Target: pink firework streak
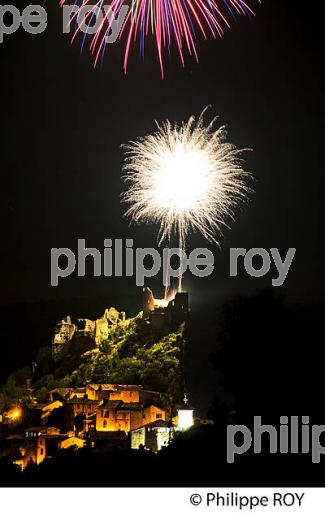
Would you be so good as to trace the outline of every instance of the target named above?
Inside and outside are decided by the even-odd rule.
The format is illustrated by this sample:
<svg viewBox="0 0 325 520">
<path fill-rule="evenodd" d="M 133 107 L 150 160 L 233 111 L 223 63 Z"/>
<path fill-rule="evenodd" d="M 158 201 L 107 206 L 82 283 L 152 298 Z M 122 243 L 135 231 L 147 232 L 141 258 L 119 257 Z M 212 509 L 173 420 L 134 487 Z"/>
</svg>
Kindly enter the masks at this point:
<svg viewBox="0 0 325 520">
<path fill-rule="evenodd" d="M 249 5 L 253 0 L 132 0 L 131 5 L 123 21 L 118 39 L 124 37 L 126 41 L 123 67 L 126 74 L 131 45 L 138 41 L 142 58 L 144 58 L 145 41 L 150 33 L 154 34 L 162 79 L 164 75 L 163 62 L 163 50 L 170 50 L 173 43 L 176 47 L 182 64 L 184 67 L 184 49 L 199 62 L 196 44 L 197 35 L 201 34 L 206 40 L 209 34 L 215 38 L 223 36 L 225 28 L 230 28 L 229 19 L 234 19 L 239 15 L 254 16 L 254 12 Z M 75 9 L 70 21 L 76 25 L 72 40 L 73 41 L 80 31 L 81 25 L 90 27 L 96 23 L 96 32 L 92 34 L 89 48 L 94 57 L 94 67 L 102 59 L 108 44 L 107 39 L 111 32 L 113 23 L 119 18 L 122 7 L 126 5 L 123 0 L 74 0 Z M 59 0 L 62 7 L 67 4 L 69 0 Z M 100 13 L 100 23 L 97 23 L 97 13 Z M 254 0 L 256 4 L 262 0 Z M 84 35 L 83 46 L 86 41 Z"/>
</svg>

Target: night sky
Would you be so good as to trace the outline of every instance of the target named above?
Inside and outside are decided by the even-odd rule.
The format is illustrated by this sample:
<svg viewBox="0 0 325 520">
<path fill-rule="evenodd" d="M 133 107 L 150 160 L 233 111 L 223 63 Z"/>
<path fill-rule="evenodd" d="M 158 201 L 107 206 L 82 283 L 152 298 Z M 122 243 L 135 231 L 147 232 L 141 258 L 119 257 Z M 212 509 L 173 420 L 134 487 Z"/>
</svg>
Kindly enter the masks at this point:
<svg viewBox="0 0 325 520">
<path fill-rule="evenodd" d="M 179 122 L 211 105 L 210 115 L 218 114 L 229 130 L 229 139 L 241 148 L 252 148 L 253 152 L 246 154 L 246 167 L 255 176 L 251 185 L 255 191 L 248 205 L 236 212 L 236 220 L 221 240 L 221 249 L 212 245 L 216 261 L 214 276 L 203 280 L 187 275 L 184 280 L 194 309 L 206 305 L 211 309 L 235 293 L 250 294 L 263 287 L 271 287 L 272 274 L 258 280 L 250 278 L 241 270 L 238 278 L 229 278 L 229 247 L 276 247 L 284 255 L 289 247 L 297 248 L 297 253 L 284 286 L 280 290 L 289 300 L 307 303 L 323 302 L 324 241 L 322 234 L 322 195 L 323 101 L 322 60 L 323 8 L 313 9 L 305 1 L 305 12 L 297 2 L 266 0 L 256 10 L 256 19 L 240 18 L 222 40 L 209 39 L 199 43 L 200 64 L 188 59 L 183 70 L 175 53 L 166 59 L 165 80 L 161 80 L 154 48 L 149 46 L 144 65 L 139 59 L 138 48 L 134 48 L 126 78 L 122 70 L 122 45 L 112 44 L 102 68 L 93 69 L 87 49 L 80 55 L 80 42 L 70 46 L 68 35 L 62 35 L 62 15 L 55 2 L 47 2 L 49 25 L 44 35 L 31 36 L 22 31 L 7 37 L 0 47 L 1 67 L 1 117 L 2 141 L 1 164 L 1 282 L 0 301 L 1 305 L 80 298 L 92 298 L 88 314 L 92 316 L 104 299 L 109 307 L 118 303 L 131 312 L 141 292 L 132 278 L 117 280 L 72 277 L 61 282 L 58 288 L 50 287 L 50 248 L 67 246 L 76 251 L 77 238 L 85 238 L 88 246 L 103 249 L 104 238 L 133 238 L 136 247 L 156 247 L 156 226 L 130 226 L 123 214 L 125 208 L 120 204 L 122 155 L 120 144 L 155 130 L 155 120 L 168 119 Z M 194 235 L 189 238 L 189 248 L 208 246 L 202 237 Z M 147 284 L 161 290 L 159 278 Z"/>
</svg>

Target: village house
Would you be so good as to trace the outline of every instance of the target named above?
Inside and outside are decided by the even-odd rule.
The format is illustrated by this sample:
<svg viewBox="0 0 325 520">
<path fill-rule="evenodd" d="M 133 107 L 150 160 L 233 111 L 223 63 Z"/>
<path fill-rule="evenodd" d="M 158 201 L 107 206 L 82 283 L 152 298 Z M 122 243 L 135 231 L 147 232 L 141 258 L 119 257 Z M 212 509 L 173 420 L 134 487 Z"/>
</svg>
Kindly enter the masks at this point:
<svg viewBox="0 0 325 520">
<path fill-rule="evenodd" d="M 68 432 L 70 431 L 74 432 L 76 428 L 75 418 L 79 415 L 84 423 L 93 416 L 95 417 L 95 414 L 100 401 L 89 399 L 85 393 L 83 398 L 74 397 L 63 402 L 63 429 Z"/>
<path fill-rule="evenodd" d="M 120 400 L 106 400 L 97 408 L 96 419 L 96 431 L 116 431 L 121 430 L 128 432 L 159 419 L 166 420 L 166 410 L 151 404 L 133 403 L 125 403 Z"/>
<path fill-rule="evenodd" d="M 168 446 L 173 432 L 169 426 L 168 422 L 161 420 L 157 420 L 142 427 L 140 427 L 130 432 L 130 439 L 131 449 L 137 449 L 144 448 L 152 451 L 156 453 L 163 447 Z"/>
<path fill-rule="evenodd" d="M 15 451 L 12 455 L 13 462 L 23 470 L 25 469 L 29 463 L 39 464 L 45 460 L 49 453 L 53 453 L 52 448 L 54 447 L 56 452 L 59 441 L 65 438 L 56 428 L 34 427 L 36 426 L 25 429 L 20 435 L 9 436 L 7 439 L 15 450 Z M 52 446 L 49 441 L 50 448 L 48 451 L 48 440 L 52 439 Z"/>
<path fill-rule="evenodd" d="M 111 400 L 120 400 L 126 403 L 151 402 L 159 404 L 162 395 L 158 392 L 150 390 L 144 390 L 142 385 L 131 385 L 97 384 L 87 384 L 85 390 L 89 399 L 102 400 L 106 399 Z"/>
<path fill-rule="evenodd" d="M 74 417 L 80 414 L 84 414 L 86 418 L 87 417 L 95 412 L 100 401 L 88 399 L 86 393 L 84 398 L 79 398 L 75 397 L 64 402 L 64 406 L 71 407 Z"/>
<path fill-rule="evenodd" d="M 23 408 L 23 417 L 25 422 L 34 426 L 41 426 L 46 424 L 49 417 L 52 412 L 56 409 L 62 407 L 62 402 L 58 400 L 45 403 L 30 403 L 26 404 Z"/>
<path fill-rule="evenodd" d="M 23 470 L 26 469 L 27 465 L 30 463 L 40 464 L 46 457 L 46 443 L 45 439 L 41 436 L 37 436 L 33 439 L 31 438 L 23 440 L 19 447 L 19 452 L 20 456 L 13 462 L 17 465 Z"/>
</svg>

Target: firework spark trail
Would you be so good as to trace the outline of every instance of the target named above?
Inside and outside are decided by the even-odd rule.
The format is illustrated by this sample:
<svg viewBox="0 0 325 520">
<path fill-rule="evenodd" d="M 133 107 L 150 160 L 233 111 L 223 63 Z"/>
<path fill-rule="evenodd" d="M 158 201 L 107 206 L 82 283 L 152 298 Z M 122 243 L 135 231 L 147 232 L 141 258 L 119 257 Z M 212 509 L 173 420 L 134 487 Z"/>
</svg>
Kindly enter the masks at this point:
<svg viewBox="0 0 325 520">
<path fill-rule="evenodd" d="M 209 32 L 215 38 L 223 36 L 225 28 L 231 27 L 226 15 L 235 18 L 240 15 L 254 16 L 254 12 L 248 3 L 260 3 L 260 0 L 131 0 L 131 7 L 126 15 L 120 32 L 119 39 L 125 36 L 126 41 L 125 46 L 123 69 L 126 74 L 131 47 L 139 39 L 140 55 L 144 60 L 145 41 L 151 32 L 154 36 L 162 77 L 164 76 L 163 61 L 163 53 L 166 49 L 170 52 L 173 42 L 175 43 L 179 57 L 184 67 L 184 49 L 198 61 L 198 53 L 196 45 L 197 35 L 201 34 L 205 40 Z M 93 5 L 93 9 L 84 16 L 84 23 L 92 21 L 96 13 L 103 12 L 103 6 L 110 7 L 105 13 L 95 33 L 91 36 L 90 50 L 94 57 L 94 66 L 96 66 L 100 57 L 104 54 L 107 47 L 107 37 L 110 33 L 113 21 L 111 12 L 116 20 L 125 4 L 123 0 L 74 0 L 80 12 L 86 7 Z M 73 41 L 80 31 L 80 27 L 77 27 L 72 38 Z M 62 8 L 69 0 L 59 0 Z M 78 11 L 73 15 L 73 19 L 78 19 Z"/>
<path fill-rule="evenodd" d="M 227 133 L 224 125 L 214 130 L 216 117 L 205 127 L 203 119 L 204 111 L 197 121 L 192 115 L 188 121 L 179 126 L 171 124 L 168 120 L 158 127 L 156 132 L 124 146 L 125 152 L 125 159 L 123 179 L 128 186 L 121 199 L 130 206 L 125 215 L 135 222 L 155 223 L 159 225 L 158 241 L 159 245 L 177 235 L 179 242 L 179 247 L 184 250 L 186 238 L 189 232 L 197 230 L 208 240 L 218 243 L 218 239 L 228 220 L 234 219 L 234 209 L 241 201 L 245 201 L 250 191 L 246 183 L 249 174 L 243 170 L 241 154 L 245 150 L 239 150 L 232 144 L 226 141 Z"/>
</svg>

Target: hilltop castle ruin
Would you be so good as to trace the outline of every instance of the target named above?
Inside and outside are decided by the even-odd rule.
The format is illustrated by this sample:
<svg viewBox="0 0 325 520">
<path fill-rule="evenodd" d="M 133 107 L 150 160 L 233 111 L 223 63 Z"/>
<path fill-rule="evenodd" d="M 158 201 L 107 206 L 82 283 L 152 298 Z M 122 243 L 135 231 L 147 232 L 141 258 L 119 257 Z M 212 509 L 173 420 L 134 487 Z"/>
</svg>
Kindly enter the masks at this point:
<svg viewBox="0 0 325 520">
<path fill-rule="evenodd" d="M 74 323 L 69 315 L 56 324 L 52 341 L 52 356 L 54 361 L 58 362 L 72 351 L 82 353 L 97 348 L 104 340 L 108 338 L 110 331 L 117 326 L 126 326 L 130 323 L 130 319 L 127 319 L 124 311 L 120 312 L 113 307 L 105 310 L 104 314 L 100 319 L 92 320 L 85 318 L 78 318 Z M 188 293 L 182 292 L 178 292 L 167 299 L 156 299 L 153 294 L 150 288 L 146 287 L 143 291 L 142 314 L 142 319 L 147 321 L 151 326 L 154 331 L 167 334 L 176 329 L 182 322 L 186 321 L 189 312 Z"/>
<path fill-rule="evenodd" d="M 101 318 L 94 320 L 95 321 L 85 318 L 78 318 L 75 323 L 73 323 L 70 316 L 67 316 L 56 325 L 52 342 L 52 356 L 55 362 L 63 357 L 67 352 L 72 341 L 82 337 L 88 339 L 89 341 L 83 341 L 84 344 L 89 343 L 90 348 L 95 348 L 101 344 L 103 340 L 107 339 L 110 330 L 117 325 L 123 324 L 126 325 L 127 323 L 125 312 L 119 312 L 113 307 L 105 310 L 104 314 Z"/>
</svg>

